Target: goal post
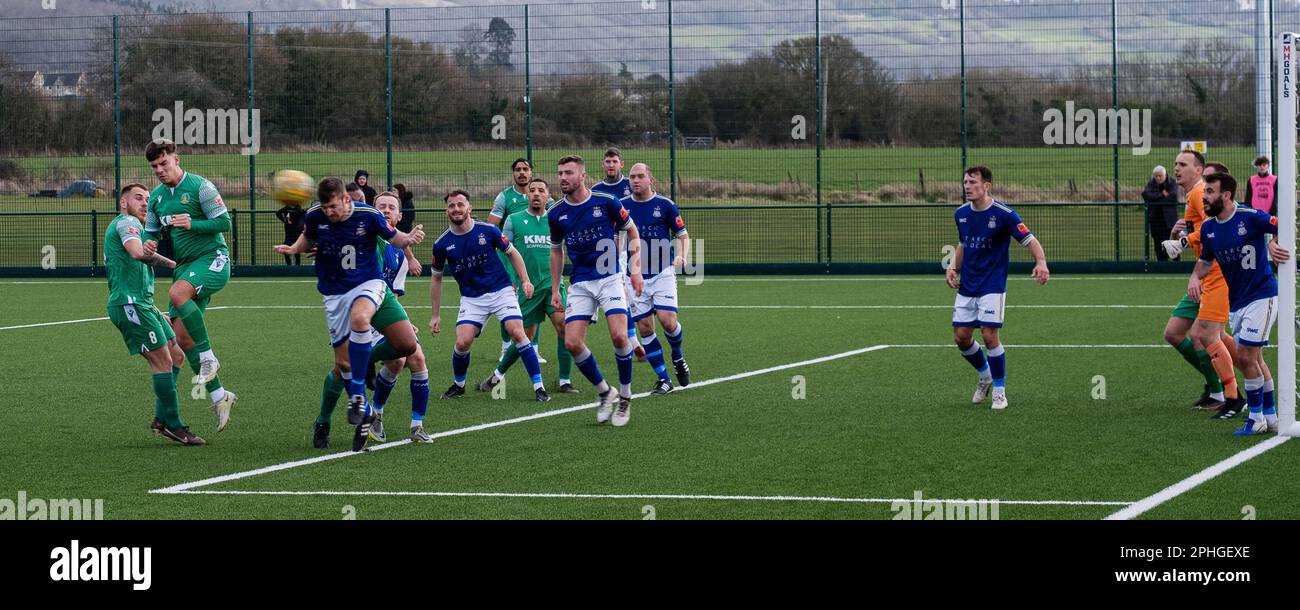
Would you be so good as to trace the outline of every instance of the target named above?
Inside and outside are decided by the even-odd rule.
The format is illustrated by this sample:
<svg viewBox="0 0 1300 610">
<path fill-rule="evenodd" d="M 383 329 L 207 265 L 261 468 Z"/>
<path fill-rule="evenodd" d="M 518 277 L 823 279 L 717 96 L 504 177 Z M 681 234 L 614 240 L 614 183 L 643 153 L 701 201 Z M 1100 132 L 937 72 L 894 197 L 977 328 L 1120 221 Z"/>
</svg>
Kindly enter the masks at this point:
<svg viewBox="0 0 1300 610">
<path fill-rule="evenodd" d="M 1278 273 L 1279 296 L 1277 394 L 1280 434 L 1300 437 L 1300 427 L 1296 423 L 1297 389 L 1297 328 L 1300 324 L 1296 309 L 1297 249 L 1297 176 L 1296 154 L 1297 128 L 1296 51 L 1297 33 L 1285 32 L 1280 35 L 1277 70 L 1277 101 L 1278 123 L 1277 196 L 1279 219 L 1278 241 L 1292 255 L 1289 261 L 1279 266 Z"/>
</svg>

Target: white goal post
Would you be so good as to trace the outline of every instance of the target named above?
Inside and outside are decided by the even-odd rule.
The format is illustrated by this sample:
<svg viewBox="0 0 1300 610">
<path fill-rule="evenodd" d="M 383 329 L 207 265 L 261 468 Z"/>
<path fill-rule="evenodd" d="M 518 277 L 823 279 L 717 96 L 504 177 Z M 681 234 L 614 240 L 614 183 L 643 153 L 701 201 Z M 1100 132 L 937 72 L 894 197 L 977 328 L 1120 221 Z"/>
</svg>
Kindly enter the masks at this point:
<svg viewBox="0 0 1300 610">
<path fill-rule="evenodd" d="M 1277 190 L 1279 221 L 1279 243 L 1293 254 L 1289 261 L 1279 266 L 1278 274 L 1279 296 L 1277 394 L 1280 434 L 1300 437 L 1300 426 L 1296 426 L 1297 384 L 1297 327 L 1300 323 L 1296 310 L 1297 246 L 1297 183 L 1296 147 L 1297 141 L 1296 62 L 1298 58 L 1296 52 L 1297 34 L 1292 32 L 1281 33 L 1277 71 L 1277 89 L 1278 129 Z"/>
</svg>

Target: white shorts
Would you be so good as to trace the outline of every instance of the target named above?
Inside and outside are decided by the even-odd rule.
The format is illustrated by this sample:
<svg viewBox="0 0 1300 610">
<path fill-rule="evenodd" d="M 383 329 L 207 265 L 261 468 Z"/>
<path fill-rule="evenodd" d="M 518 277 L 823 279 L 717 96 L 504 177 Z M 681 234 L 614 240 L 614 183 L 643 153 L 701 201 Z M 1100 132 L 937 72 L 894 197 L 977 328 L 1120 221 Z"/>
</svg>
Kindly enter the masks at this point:
<svg viewBox="0 0 1300 610">
<path fill-rule="evenodd" d="M 1269 337 L 1278 315 L 1278 300 L 1275 296 L 1255 300 L 1240 308 L 1230 312 L 1229 321 L 1230 333 L 1238 344 L 1259 347 L 1268 345 Z"/>
<path fill-rule="evenodd" d="M 481 330 L 489 316 L 495 315 L 500 323 L 513 319 L 522 320 L 522 315 L 514 288 L 511 286 L 476 297 L 462 297 L 457 317 L 456 325 L 468 324 L 476 326 Z"/>
<path fill-rule="evenodd" d="M 954 305 L 952 326 L 957 327 L 983 327 L 996 328 L 1003 327 L 1006 293 L 994 293 L 976 297 L 969 297 L 958 294 Z"/>
<path fill-rule="evenodd" d="M 381 305 L 385 297 L 387 287 L 384 281 L 379 279 L 372 279 L 363 283 L 342 295 L 323 295 L 326 319 L 329 330 L 331 345 L 337 347 L 348 341 L 351 333 L 351 311 L 353 303 L 359 298 L 366 298 L 372 301 L 377 309 Z"/>
<path fill-rule="evenodd" d="M 678 311 L 677 286 L 675 272 L 672 268 L 667 268 L 658 274 L 645 279 L 643 290 L 640 296 L 636 295 L 629 279 L 625 279 L 626 292 L 630 301 L 630 312 L 634 321 L 638 321 L 650 315 L 656 311 Z"/>
<path fill-rule="evenodd" d="M 619 273 L 600 279 L 573 283 L 568 289 L 565 322 L 580 320 L 594 322 L 597 309 L 603 310 L 606 316 L 613 314 L 629 314 L 624 296 L 623 284 L 625 276 Z"/>
</svg>

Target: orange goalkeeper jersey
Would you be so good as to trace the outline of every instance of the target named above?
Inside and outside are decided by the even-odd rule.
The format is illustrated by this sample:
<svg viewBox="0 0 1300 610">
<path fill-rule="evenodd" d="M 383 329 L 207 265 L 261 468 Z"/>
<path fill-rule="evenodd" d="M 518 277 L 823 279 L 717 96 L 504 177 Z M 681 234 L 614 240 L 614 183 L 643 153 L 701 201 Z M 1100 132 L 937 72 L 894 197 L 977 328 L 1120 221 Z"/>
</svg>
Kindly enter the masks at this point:
<svg viewBox="0 0 1300 610">
<path fill-rule="evenodd" d="M 1201 237 L 1200 232 L 1203 224 L 1208 217 L 1205 212 L 1203 200 L 1204 182 L 1200 181 L 1192 190 L 1188 192 L 1184 218 L 1189 226 L 1187 233 L 1188 245 L 1199 259 L 1202 249 Z M 1217 261 L 1214 261 L 1211 272 L 1204 279 L 1202 283 L 1205 290 L 1226 290 L 1227 286 Z"/>
</svg>

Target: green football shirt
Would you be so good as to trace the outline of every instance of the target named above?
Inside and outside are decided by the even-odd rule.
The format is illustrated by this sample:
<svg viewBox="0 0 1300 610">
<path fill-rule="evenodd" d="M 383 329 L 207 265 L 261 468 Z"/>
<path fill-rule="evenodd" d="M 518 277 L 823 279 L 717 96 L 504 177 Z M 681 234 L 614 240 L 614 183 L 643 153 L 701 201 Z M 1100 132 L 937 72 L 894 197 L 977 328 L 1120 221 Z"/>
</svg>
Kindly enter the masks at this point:
<svg viewBox="0 0 1300 610">
<path fill-rule="evenodd" d="M 214 185 L 207 179 L 187 171 L 175 188 L 160 184 L 150 192 L 145 231 L 155 235 L 168 226 L 171 215 L 188 214 L 194 219 L 216 219 L 227 213 L 226 207 Z M 220 233 L 209 234 L 173 227 L 169 227 L 177 266 L 198 260 L 219 250 L 227 250 L 226 242 Z"/>
<path fill-rule="evenodd" d="M 549 223 L 545 211 L 538 217 L 526 209 L 506 218 L 502 232 L 505 237 L 520 252 L 530 279 L 534 285 L 535 291 L 548 290 L 551 286 L 550 264 L 551 248 Z M 512 275 L 512 280 L 517 281 Z"/>
<path fill-rule="evenodd" d="M 132 240 L 143 241 L 144 228 L 138 218 L 122 213 L 110 223 L 104 236 L 103 254 L 109 290 L 108 306 L 119 306 L 128 304 L 153 305 L 154 275 L 152 267 L 132 257 L 125 248 L 125 244 Z"/>
</svg>

